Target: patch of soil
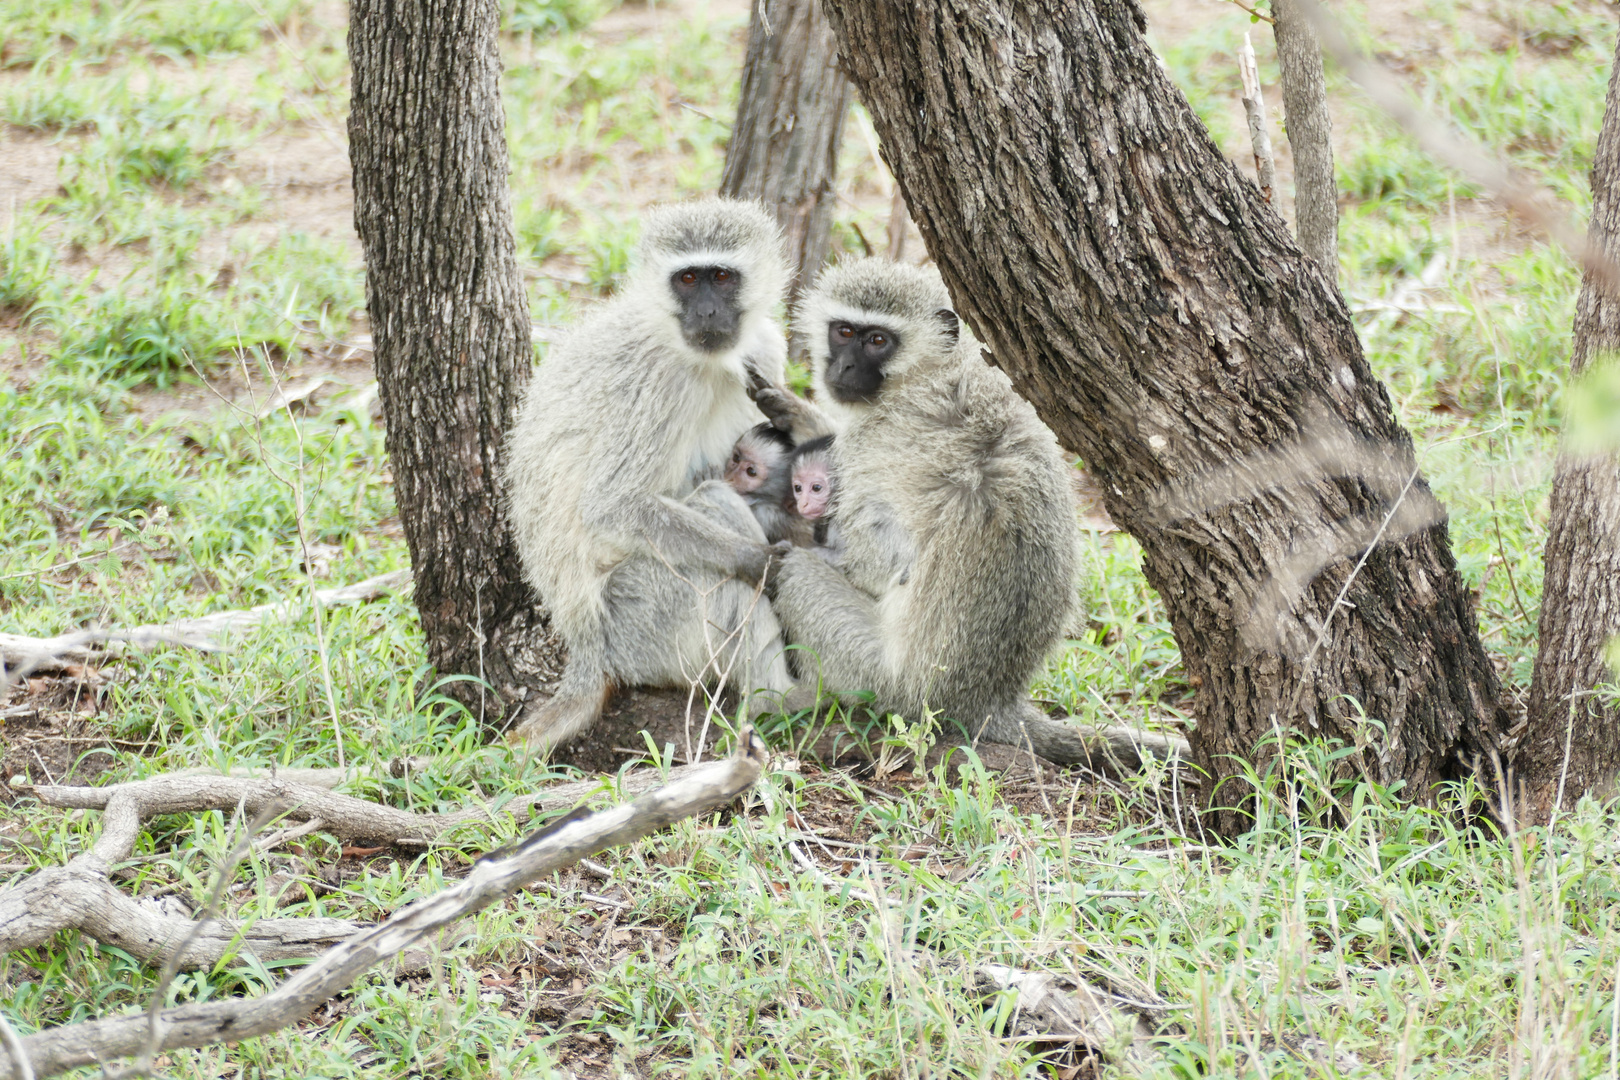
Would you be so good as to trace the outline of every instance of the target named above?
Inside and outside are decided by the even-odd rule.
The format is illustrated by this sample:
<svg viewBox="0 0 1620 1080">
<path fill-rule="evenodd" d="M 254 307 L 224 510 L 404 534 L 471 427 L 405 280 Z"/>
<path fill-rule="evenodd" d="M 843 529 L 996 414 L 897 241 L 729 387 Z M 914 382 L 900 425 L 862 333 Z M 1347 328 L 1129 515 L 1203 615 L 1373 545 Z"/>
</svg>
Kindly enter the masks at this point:
<svg viewBox="0 0 1620 1080">
<path fill-rule="evenodd" d="M 297 397 L 291 406 L 295 413 L 314 411 L 375 382 L 368 336 L 359 323 L 344 342 L 331 342 L 301 350 L 289 357 L 271 357 L 268 369 L 258 356 L 245 363 L 223 363 L 208 369 L 201 378 L 174 384 L 163 390 L 147 387 L 129 397 L 135 412 L 148 421 L 177 414 L 207 419 L 211 423 L 249 423 L 286 397 Z M 371 416 L 381 419 L 380 402 L 370 395 Z M 320 380 L 319 386 L 309 389 L 314 380 Z"/>
<path fill-rule="evenodd" d="M 615 773 L 627 762 L 647 756 L 649 742 L 660 750 L 673 744 L 677 763 L 689 760 L 689 754 L 701 749 L 704 759 L 711 757 L 716 739 L 723 733 L 714 723 L 704 733 L 704 703 L 701 693 L 690 701 L 686 691 L 641 688 L 613 694 L 597 723 L 576 738 L 559 746 L 552 756 L 554 763 L 573 766 L 589 773 Z"/>
<path fill-rule="evenodd" d="M 0 233 L 10 229 L 19 209 L 41 199 L 55 195 L 59 189 L 58 164 L 63 151 L 60 141 L 53 136 L 12 127 L 0 127 Z M 15 81 L 14 77 L 0 82 L 3 86 Z"/>
<path fill-rule="evenodd" d="M 11 779 L 21 776 L 33 783 L 93 784 L 100 775 L 118 763 L 119 751 L 131 748 L 105 735 L 97 718 L 102 713 L 111 679 L 103 674 L 77 664 L 65 664 L 59 674 L 47 674 L 24 678 L 0 699 L 0 804 L 13 802 Z"/>
</svg>

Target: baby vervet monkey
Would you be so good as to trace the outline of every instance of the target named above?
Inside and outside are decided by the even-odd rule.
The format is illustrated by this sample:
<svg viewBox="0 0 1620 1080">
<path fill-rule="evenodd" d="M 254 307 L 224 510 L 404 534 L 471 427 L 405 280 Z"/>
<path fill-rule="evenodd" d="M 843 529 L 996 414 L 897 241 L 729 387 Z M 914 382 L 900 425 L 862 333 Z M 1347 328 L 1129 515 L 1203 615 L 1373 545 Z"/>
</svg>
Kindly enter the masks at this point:
<svg viewBox="0 0 1620 1080">
<path fill-rule="evenodd" d="M 830 452 L 834 436 L 827 435 L 809 441 L 793 449 L 791 468 L 791 490 L 797 513 L 810 526 L 813 545 L 834 550 L 838 546 L 829 504 L 834 492 L 835 480 Z"/>
<path fill-rule="evenodd" d="M 797 543 L 796 534 L 808 535 L 809 530 L 797 521 L 789 485 L 792 473 L 790 463 L 794 450 L 790 436 L 766 422 L 750 428 L 739 437 L 723 470 L 723 480 L 745 501 L 771 544 L 785 539 Z"/>
<path fill-rule="evenodd" d="M 833 468 L 829 453 L 833 436 L 823 436 L 794 447 L 790 436 L 766 422 L 751 428 L 738 439 L 723 471 L 723 479 L 747 504 L 770 542 L 787 540 L 799 547 L 835 548 L 835 534 L 831 534 L 830 500 L 833 492 Z"/>
</svg>

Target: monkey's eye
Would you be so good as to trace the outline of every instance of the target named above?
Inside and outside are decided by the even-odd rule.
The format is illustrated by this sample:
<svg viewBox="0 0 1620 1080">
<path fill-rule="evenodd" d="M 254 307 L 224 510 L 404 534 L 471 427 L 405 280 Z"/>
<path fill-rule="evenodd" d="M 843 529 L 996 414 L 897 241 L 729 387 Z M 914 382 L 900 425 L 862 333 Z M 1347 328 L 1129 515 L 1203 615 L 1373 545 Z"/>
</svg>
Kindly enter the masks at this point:
<svg viewBox="0 0 1620 1080">
<path fill-rule="evenodd" d="M 757 476 L 757 468 L 750 464 L 745 470 L 747 475 L 751 477 Z"/>
<path fill-rule="evenodd" d="M 682 284 L 690 286 L 696 284 L 698 277 L 696 272 L 690 269 L 682 272 L 680 276 L 680 280 Z"/>
<path fill-rule="evenodd" d="M 802 493 L 803 489 L 803 485 L 800 483 L 796 483 L 792 486 L 795 493 Z"/>
<path fill-rule="evenodd" d="M 820 493 L 823 489 L 823 485 L 818 483 L 812 485 L 812 492 Z"/>
<path fill-rule="evenodd" d="M 854 337 L 854 331 L 852 327 L 846 324 L 837 327 L 836 331 L 841 339 L 848 340 Z"/>
<path fill-rule="evenodd" d="M 714 276 L 714 281 L 718 283 L 722 283 L 731 279 L 732 275 L 731 271 L 722 268 L 715 271 Z"/>
<path fill-rule="evenodd" d="M 884 346 L 888 343 L 887 337 L 881 333 L 875 333 L 870 336 L 868 341 L 872 346 L 880 348 Z"/>
</svg>

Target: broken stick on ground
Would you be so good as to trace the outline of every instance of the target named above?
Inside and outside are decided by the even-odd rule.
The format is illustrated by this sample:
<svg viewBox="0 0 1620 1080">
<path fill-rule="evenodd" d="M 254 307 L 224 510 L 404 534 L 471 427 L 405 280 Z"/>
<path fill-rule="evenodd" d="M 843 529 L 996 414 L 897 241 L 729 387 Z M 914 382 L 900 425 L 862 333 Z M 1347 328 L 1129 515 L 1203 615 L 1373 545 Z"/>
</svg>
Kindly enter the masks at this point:
<svg viewBox="0 0 1620 1080">
<path fill-rule="evenodd" d="M 165 915 L 117 890 L 106 877 L 112 865 L 131 856 L 143 822 L 156 815 L 221 810 L 255 816 L 271 812 L 293 821 L 320 822 L 319 829 L 336 837 L 414 847 L 456 843 L 475 824 L 499 824 L 508 814 L 523 823 L 536 815 L 570 807 L 603 789 L 602 781 L 575 781 L 501 803 L 498 810 L 482 805 L 447 814 L 416 814 L 285 779 L 184 775 L 158 777 L 104 787 L 32 786 L 13 783 L 13 791 L 57 808 L 103 810 L 104 832 L 92 848 L 61 868 L 48 868 L 0 892 L 0 952 L 43 944 L 62 929 L 75 929 L 103 943 L 121 948 L 150 964 L 164 964 L 192 931 L 192 920 Z M 311 956 L 358 928 L 342 919 L 261 919 L 244 928 L 222 919 L 186 944 L 183 969 L 208 968 L 233 953 L 268 960 Z M 628 796 L 648 791 L 661 781 L 657 770 L 641 770 L 622 777 L 622 791 Z M 670 782 L 685 782 L 700 766 L 671 769 Z"/>
<path fill-rule="evenodd" d="M 122 649 L 149 650 L 166 644 L 209 652 L 223 651 L 228 647 L 217 638 L 221 633 L 251 628 L 301 608 L 304 600 L 262 604 L 249 609 L 218 612 L 200 617 L 134 627 L 80 630 L 46 638 L 0 633 L 0 662 L 6 670 L 0 677 L 0 689 L 32 672 L 66 660 L 81 661 L 116 656 Z M 408 585 L 412 579 L 410 570 L 398 570 L 346 586 L 316 591 L 315 601 L 326 607 L 361 603 Z"/>
</svg>

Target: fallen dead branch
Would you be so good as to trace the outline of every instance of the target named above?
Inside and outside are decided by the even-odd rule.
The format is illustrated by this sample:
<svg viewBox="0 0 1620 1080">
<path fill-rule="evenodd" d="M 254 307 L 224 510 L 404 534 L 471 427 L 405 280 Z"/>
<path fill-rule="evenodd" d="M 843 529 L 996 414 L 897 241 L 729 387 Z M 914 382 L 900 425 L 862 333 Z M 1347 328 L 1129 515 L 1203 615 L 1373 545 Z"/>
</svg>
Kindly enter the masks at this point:
<svg viewBox="0 0 1620 1080">
<path fill-rule="evenodd" d="M 183 944 L 185 954 L 177 960 L 183 970 L 206 968 L 233 954 L 264 961 L 309 957 L 360 929 L 358 923 L 332 918 L 291 918 L 261 919 L 245 926 L 217 919 L 200 926 L 191 919 L 164 914 L 156 907 L 128 897 L 108 881 L 106 864 L 81 854 L 66 867 L 44 869 L 0 893 L 0 951 L 42 946 L 63 930 L 75 930 L 103 944 L 119 948 L 153 966 L 168 964 Z"/>
<path fill-rule="evenodd" d="M 262 997 L 186 1005 L 157 1013 L 155 1030 L 146 1012 L 48 1029 L 22 1039 L 7 1053 L 0 1053 L 0 1080 L 46 1076 L 139 1053 L 246 1039 L 280 1029 L 304 1017 L 374 965 L 422 941 L 451 924 L 515 892 L 519 888 L 606 847 L 631 842 L 682 819 L 730 801 L 756 781 L 766 760 L 764 745 L 751 730 L 746 728 L 731 759 L 691 768 L 680 777 L 621 807 L 552 825 L 478 862 L 462 882 L 402 909 L 379 925 L 353 934 Z M 135 810 L 134 797 L 106 804 L 109 819 L 119 813 L 123 828 Z M 114 830 L 110 822 L 95 850 L 76 859 L 94 860 Z M 0 914 L 0 933 L 7 926 Z"/>
<path fill-rule="evenodd" d="M 226 632 L 251 628 L 299 609 L 306 601 L 298 600 L 264 604 L 243 610 L 233 610 L 160 624 L 148 624 L 130 628 L 108 628 L 77 631 L 46 638 L 0 633 L 0 662 L 8 669 L 0 685 L 17 680 L 36 670 L 67 661 L 83 661 L 117 656 L 127 649 L 146 651 L 166 644 L 208 652 L 226 651 L 227 646 L 217 638 Z M 412 577 L 409 570 L 397 570 L 350 585 L 317 591 L 314 599 L 325 608 L 365 602 L 407 585 Z"/>
<path fill-rule="evenodd" d="M 103 787 L 13 784 L 14 790 L 57 808 L 106 810 L 106 824 L 96 850 L 106 849 L 108 862 L 121 858 L 132 848 L 141 819 L 160 814 L 240 809 L 250 815 L 279 807 L 289 820 L 323 819 L 323 829 L 337 837 L 420 847 L 453 842 L 456 832 L 470 824 L 496 824 L 504 812 L 523 822 L 533 814 L 574 806 L 580 799 L 603 789 L 601 780 L 575 781 L 495 804 L 443 814 L 419 814 L 382 805 L 315 786 L 280 779 L 187 774 L 157 777 Z M 651 789 L 661 781 L 655 770 L 639 770 L 622 777 L 623 793 L 633 796 Z M 682 766 L 670 770 L 670 781 L 684 779 L 702 766 Z"/>
<path fill-rule="evenodd" d="M 600 781 L 571 782 L 496 804 L 445 814 L 414 814 L 313 786 L 275 778 L 181 775 L 159 777 L 103 787 L 31 786 L 14 782 L 13 790 L 55 808 L 104 810 L 104 831 L 93 847 L 62 868 L 45 869 L 0 893 L 0 952 L 43 944 L 61 929 L 75 929 L 103 943 L 122 948 L 146 963 L 164 965 L 196 924 L 189 919 L 172 916 L 124 895 L 107 880 L 110 868 L 131 855 L 143 822 L 156 815 L 221 810 L 304 822 L 304 826 L 281 830 L 259 841 L 265 849 L 318 829 L 340 838 L 416 847 L 453 843 L 468 825 L 499 823 L 506 814 L 523 823 L 537 814 L 568 808 L 603 789 Z M 244 928 L 220 919 L 186 945 L 182 968 L 207 968 L 236 953 L 264 960 L 309 957 L 358 928 L 340 919 L 261 919 Z M 640 770 L 621 777 L 623 794 L 634 797 L 661 782 L 657 770 Z M 671 769 L 670 782 L 684 782 L 699 766 Z"/>
</svg>

